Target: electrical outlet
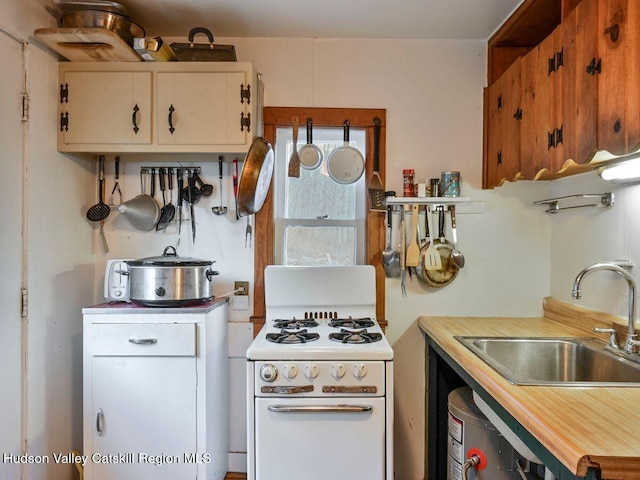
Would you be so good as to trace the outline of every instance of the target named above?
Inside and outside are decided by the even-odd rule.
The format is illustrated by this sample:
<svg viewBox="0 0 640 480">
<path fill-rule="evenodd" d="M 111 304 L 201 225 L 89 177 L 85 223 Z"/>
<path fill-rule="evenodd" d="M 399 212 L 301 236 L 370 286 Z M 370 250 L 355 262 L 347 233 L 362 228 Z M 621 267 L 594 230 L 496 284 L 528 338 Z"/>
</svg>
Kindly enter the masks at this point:
<svg viewBox="0 0 640 480">
<path fill-rule="evenodd" d="M 235 281 L 234 284 L 233 309 L 236 310 L 249 310 L 249 282 L 241 281 Z"/>
<path fill-rule="evenodd" d="M 235 281 L 234 284 L 234 296 L 248 296 L 249 294 L 249 282 L 247 281 Z"/>
</svg>

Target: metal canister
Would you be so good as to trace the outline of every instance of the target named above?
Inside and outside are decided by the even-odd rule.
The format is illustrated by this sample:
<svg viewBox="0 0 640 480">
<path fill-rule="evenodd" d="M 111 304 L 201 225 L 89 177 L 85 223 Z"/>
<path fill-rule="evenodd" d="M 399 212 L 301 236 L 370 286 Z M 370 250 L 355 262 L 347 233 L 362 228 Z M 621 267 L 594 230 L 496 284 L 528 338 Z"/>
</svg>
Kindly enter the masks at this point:
<svg viewBox="0 0 640 480">
<path fill-rule="evenodd" d="M 414 179 L 415 171 L 412 169 L 403 169 L 403 197 L 415 197 L 414 188 Z"/>
<path fill-rule="evenodd" d="M 440 196 L 445 197 L 460 197 L 460 171 L 446 171 L 441 173 L 440 190 Z"/>
</svg>

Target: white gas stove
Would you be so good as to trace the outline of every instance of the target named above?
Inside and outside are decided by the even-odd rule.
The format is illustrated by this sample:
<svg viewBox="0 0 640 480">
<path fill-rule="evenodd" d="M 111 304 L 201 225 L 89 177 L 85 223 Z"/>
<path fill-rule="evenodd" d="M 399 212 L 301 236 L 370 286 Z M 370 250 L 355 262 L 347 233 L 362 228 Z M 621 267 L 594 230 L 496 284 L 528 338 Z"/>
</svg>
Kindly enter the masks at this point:
<svg viewBox="0 0 640 480">
<path fill-rule="evenodd" d="M 370 480 L 389 480 L 393 479 L 392 444 L 393 416 L 393 352 L 375 317 L 376 303 L 375 269 L 371 266 L 337 267 L 293 267 L 269 266 L 265 271 L 266 323 L 247 351 L 248 369 L 248 480 L 294 480 L 304 471 L 305 479 L 316 480 L 331 478 L 360 478 Z M 310 439 L 324 447 L 310 456 L 304 453 Z M 281 455 L 283 447 L 288 450 L 285 461 Z"/>
</svg>

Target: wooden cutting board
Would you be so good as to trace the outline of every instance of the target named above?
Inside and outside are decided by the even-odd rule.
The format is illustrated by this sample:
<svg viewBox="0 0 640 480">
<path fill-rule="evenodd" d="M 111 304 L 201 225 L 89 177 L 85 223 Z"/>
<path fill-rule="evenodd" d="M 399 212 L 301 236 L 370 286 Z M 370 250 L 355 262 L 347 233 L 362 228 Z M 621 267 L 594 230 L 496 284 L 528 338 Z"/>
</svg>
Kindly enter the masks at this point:
<svg viewBox="0 0 640 480">
<path fill-rule="evenodd" d="M 34 31 L 34 35 L 46 45 L 70 61 L 124 62 L 142 61 L 141 57 L 125 41 L 112 31 L 101 28 L 42 28 Z"/>
</svg>

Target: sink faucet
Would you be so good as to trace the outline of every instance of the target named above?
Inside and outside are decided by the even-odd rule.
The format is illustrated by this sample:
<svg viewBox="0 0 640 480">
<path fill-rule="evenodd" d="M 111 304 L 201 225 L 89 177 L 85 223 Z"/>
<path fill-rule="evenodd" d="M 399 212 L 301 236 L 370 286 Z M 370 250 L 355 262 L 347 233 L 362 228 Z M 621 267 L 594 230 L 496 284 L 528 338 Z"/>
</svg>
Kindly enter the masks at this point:
<svg viewBox="0 0 640 480">
<path fill-rule="evenodd" d="M 640 341 L 636 340 L 635 326 L 636 310 L 636 283 L 634 277 L 626 270 L 617 264 L 610 262 L 599 262 L 583 269 L 577 276 L 574 282 L 572 293 L 573 299 L 581 299 L 581 293 L 580 286 L 583 279 L 592 272 L 604 270 L 614 272 L 621 276 L 627 281 L 629 288 L 629 306 L 628 331 L 624 347 L 625 353 L 635 353 L 639 352 Z M 610 341 L 610 345 L 613 345 L 615 342 Z M 606 332 L 610 330 L 602 329 Z"/>
</svg>

